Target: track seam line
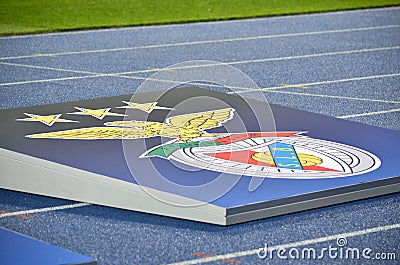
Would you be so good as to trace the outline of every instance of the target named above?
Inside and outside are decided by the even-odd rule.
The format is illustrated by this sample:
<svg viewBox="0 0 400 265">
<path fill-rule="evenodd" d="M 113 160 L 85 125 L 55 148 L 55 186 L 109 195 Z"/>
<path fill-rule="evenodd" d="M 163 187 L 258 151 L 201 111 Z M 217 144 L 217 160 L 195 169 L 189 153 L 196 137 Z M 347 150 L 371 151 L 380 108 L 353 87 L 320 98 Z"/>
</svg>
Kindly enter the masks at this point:
<svg viewBox="0 0 400 265">
<path fill-rule="evenodd" d="M 338 238 L 343 238 L 358 236 L 367 234 L 372 233 L 381 232 L 393 229 L 400 229 L 400 223 L 395 224 L 377 227 L 339 234 L 323 237 L 306 240 L 290 243 L 272 246 L 270 248 L 276 249 L 280 249 L 280 248 L 284 249 L 313 244 L 318 243 L 326 242 L 331 240 L 335 240 Z M 252 255 L 256 254 L 259 249 L 254 249 L 225 254 L 215 256 L 206 258 L 189 260 L 174 263 L 170 263 L 167 265 L 186 265 L 206 263 L 216 261 L 223 259 L 227 259 L 240 257 Z"/>
<path fill-rule="evenodd" d="M 354 114 L 339 116 L 336 118 L 344 119 L 356 117 L 360 117 L 367 116 L 383 114 L 395 112 L 399 112 L 400 110 L 400 108 L 395 108 L 397 109 L 393 109 L 381 111 L 370 112 L 364 113 Z"/>
<path fill-rule="evenodd" d="M 114 52 L 134 50 L 147 49 L 161 48 L 168 47 L 177 47 L 182 46 L 197 45 L 219 43 L 242 41 L 256 40 L 278 38 L 306 36 L 321 35 L 326 34 L 349 33 L 359 31 L 363 31 L 376 30 L 398 28 L 400 27 L 400 25 L 390 25 L 371 27 L 355 28 L 343 29 L 320 31 L 293 33 L 280 34 L 272 35 L 264 35 L 249 37 L 234 38 L 209 40 L 197 41 L 174 43 L 159 44 L 153 45 L 148 45 L 128 47 L 113 48 L 107 49 L 87 50 L 45 54 L 27 55 L 5 57 L 1 57 L 0 60 L 22 59 L 40 57 L 58 56 L 65 55 L 71 55 L 86 54 L 99 53 Z"/>
<path fill-rule="evenodd" d="M 26 215 L 36 213 L 48 212 L 52 211 L 56 211 L 60 210 L 69 209 L 86 206 L 92 205 L 88 203 L 75 203 L 77 204 L 60 205 L 62 206 L 49 207 L 36 209 L 20 211 L 16 212 L 12 212 L 8 213 L 0 214 L 0 218 L 11 217 L 9 216 Z"/>
</svg>

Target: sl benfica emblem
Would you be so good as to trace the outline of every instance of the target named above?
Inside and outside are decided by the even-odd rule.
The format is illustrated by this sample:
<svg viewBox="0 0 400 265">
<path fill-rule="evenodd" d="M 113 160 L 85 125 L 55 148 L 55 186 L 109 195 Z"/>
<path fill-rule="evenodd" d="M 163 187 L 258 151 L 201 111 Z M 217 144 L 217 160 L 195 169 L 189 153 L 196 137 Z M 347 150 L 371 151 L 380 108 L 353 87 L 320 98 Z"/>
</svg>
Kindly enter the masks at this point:
<svg viewBox="0 0 400 265">
<path fill-rule="evenodd" d="M 179 143 L 173 142 L 154 148 L 146 153 L 141 157 L 157 156 L 175 160 L 193 166 L 216 171 L 251 176 L 262 177 L 307 179 L 312 178 L 328 178 L 349 176 L 361 174 L 374 170 L 380 166 L 380 160 L 372 154 L 354 147 L 333 142 L 303 136 L 301 132 L 257 132 L 251 133 L 219 135 L 219 138 L 187 143 Z"/>
<path fill-rule="evenodd" d="M 195 167 L 220 172 L 259 177 L 308 179 L 317 178 L 329 178 L 351 176 L 361 174 L 375 170 L 380 166 L 379 158 L 368 152 L 351 146 L 305 136 L 303 132 L 294 131 L 290 132 L 262 132 L 223 134 L 214 134 L 206 132 L 205 130 L 218 127 L 232 119 L 235 110 L 231 108 L 179 115 L 168 118 L 165 123 L 133 120 L 108 122 L 100 127 L 92 127 L 28 135 L 29 138 L 68 139 L 94 140 L 99 139 L 131 139 L 148 138 L 158 136 L 168 137 L 174 139 L 166 143 L 152 148 L 139 157 L 146 159 L 156 157 L 173 160 Z"/>
</svg>

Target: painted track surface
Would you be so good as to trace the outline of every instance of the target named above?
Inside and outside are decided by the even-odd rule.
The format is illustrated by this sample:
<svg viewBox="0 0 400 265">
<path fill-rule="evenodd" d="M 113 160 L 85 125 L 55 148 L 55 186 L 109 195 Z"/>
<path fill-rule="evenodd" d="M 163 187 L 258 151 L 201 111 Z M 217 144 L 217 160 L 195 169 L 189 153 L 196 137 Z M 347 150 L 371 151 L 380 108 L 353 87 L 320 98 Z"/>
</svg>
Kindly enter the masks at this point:
<svg viewBox="0 0 400 265">
<path fill-rule="evenodd" d="M 0 106 L 3 109 L 133 93 L 143 80 L 162 68 L 188 60 L 209 60 L 227 63 L 241 70 L 252 78 L 264 92 L 269 102 L 361 122 L 400 131 L 400 8 L 369 10 L 224 22 L 102 30 L 0 38 L 1 99 Z M 347 239 L 349 247 L 370 248 L 377 252 L 395 252 L 400 259 L 399 226 L 400 195 L 396 194 L 227 227 L 223 227 L 91 205 L 65 209 L 58 207 L 77 203 L 4 190 L 0 190 L 0 225 L 7 228 L 98 259 L 99 264 L 163 264 L 194 260 L 199 263 L 210 261 L 219 264 L 239 263 L 248 264 L 284 264 L 288 262 L 277 258 L 262 260 L 250 251 L 262 247 L 267 243 L 272 246 L 296 242 L 317 249 L 336 245 L 336 241 L 328 236 L 343 234 Z M 331 259 L 326 258 L 315 262 L 328 264 L 345 262 L 341 258 Z M 210 255 L 236 253 L 215 262 Z M 3 212 L 20 212 L 19 215 L 7 216 Z M 366 261 L 361 259 L 350 262 L 362 264 Z M 28 210 L 47 208 L 42 211 L 30 212 Z M 251 92 L 243 92 L 242 96 L 251 96 Z M 295 262 L 309 264 L 309 260 Z"/>
</svg>

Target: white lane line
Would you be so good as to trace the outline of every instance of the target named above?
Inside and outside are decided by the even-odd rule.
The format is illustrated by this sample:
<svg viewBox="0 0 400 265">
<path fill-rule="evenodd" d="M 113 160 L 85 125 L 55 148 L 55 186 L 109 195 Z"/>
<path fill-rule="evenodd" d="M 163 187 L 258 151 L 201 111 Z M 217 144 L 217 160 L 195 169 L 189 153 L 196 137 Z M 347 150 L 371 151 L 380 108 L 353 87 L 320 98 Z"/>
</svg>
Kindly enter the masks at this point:
<svg viewBox="0 0 400 265">
<path fill-rule="evenodd" d="M 396 50 L 400 49 L 400 46 L 388 46 L 386 47 L 379 47 L 375 48 L 361 49 L 342 51 L 331 52 L 311 54 L 292 56 L 279 57 L 267 58 L 248 60 L 225 62 L 221 64 L 224 64 L 233 65 L 253 63 L 257 63 L 273 61 L 300 59 L 329 56 L 350 54 L 361 53 L 374 52 L 381 51 Z M 108 74 L 89 71 L 85 71 L 68 69 L 39 66 L 18 63 L 4 62 L 0 62 L 0 64 L 8 65 L 13 66 L 18 66 L 32 68 L 48 70 L 60 71 L 77 73 L 86 74 L 91 74 L 98 75 L 102 74 L 107 75 L 122 75 L 139 73 L 156 72 L 160 69 L 149 69 L 143 70 L 129 71 L 117 73 L 112 73 Z M 220 65 L 222 62 L 216 62 L 216 63 L 193 65 L 178 67 L 173 68 L 173 67 L 168 68 L 169 70 L 180 69 L 196 68 L 216 66 Z"/>
<path fill-rule="evenodd" d="M 0 64 L 5 65 L 21 67 L 45 70 L 64 72 L 74 73 L 81 74 L 85 74 L 82 76 L 77 76 L 58 78 L 35 80 L 20 81 L 7 83 L 0 83 L 0 86 L 6 86 L 26 84 L 35 83 L 52 82 L 57 81 L 61 81 L 79 79 L 91 78 L 100 77 L 104 77 L 109 76 L 125 78 L 125 77 L 121 75 L 123 73 L 109 73 L 111 74 L 103 73 L 99 73 L 87 71 L 75 70 L 49 67 L 32 65 L 16 63 L 2 62 L 0 62 Z"/>
<path fill-rule="evenodd" d="M 373 52 L 380 51 L 395 50 L 400 49 L 400 46 L 391 46 L 387 47 L 372 48 L 364 49 L 351 50 L 343 51 L 332 52 L 320 53 L 303 55 L 291 56 L 274 58 L 258 59 L 243 61 L 232 62 L 228 62 L 225 64 L 233 65 L 238 64 L 255 63 L 273 61 L 287 60 L 300 59 L 329 56 L 340 55 L 345 55 L 359 53 Z"/>
<path fill-rule="evenodd" d="M 396 50 L 400 49 L 400 46 L 387 46 L 389 47 L 370 48 L 366 49 L 362 49 L 342 51 L 331 52 L 311 54 L 292 56 L 279 57 L 248 60 L 225 62 L 221 64 L 233 65 L 268 62 L 275 61 L 279 61 L 299 59 L 305 59 L 309 58 L 329 56 L 342 55 L 354 54 L 359 53 L 376 52 L 381 51 Z M 219 62 L 217 63 L 204 64 L 196 66 L 173 67 L 167 68 L 170 70 L 174 70 L 192 68 L 197 68 L 206 67 L 217 66 L 222 63 Z M 147 70 L 140 70 L 121 73 L 122 74 L 133 74 L 138 73 L 155 72 L 160 70 L 158 69 L 149 69 Z"/>
<path fill-rule="evenodd" d="M 38 57 L 60 56 L 63 55 L 72 55 L 87 54 L 98 53 L 117 52 L 134 50 L 173 47 L 196 45 L 208 44 L 243 41 L 257 40 L 277 38 L 296 37 L 318 35 L 329 34 L 346 33 L 350 33 L 360 31 L 364 31 L 377 30 L 399 28 L 400 25 L 387 25 L 383 26 L 370 27 L 358 28 L 341 29 L 333 30 L 317 31 L 309 32 L 293 33 L 270 35 L 263 35 L 250 37 L 230 38 L 224 39 L 220 39 L 197 41 L 173 43 L 150 45 L 127 47 L 105 49 L 89 50 L 75 51 L 55 53 L 43 54 L 26 55 L 5 57 L 0 58 L 0 60 L 20 59 Z"/>
<path fill-rule="evenodd" d="M 258 91 L 276 93 L 296 95 L 327 98 L 340 99 L 363 101 L 383 103 L 396 104 L 400 104 L 400 101 L 395 101 L 379 99 L 361 98 L 355 97 L 351 97 L 335 95 L 317 94 L 312 93 L 298 92 L 287 91 L 275 90 L 278 89 L 283 89 L 287 88 L 292 87 L 302 86 L 304 84 L 300 84 L 296 85 L 290 85 L 282 87 L 282 86 L 277 87 L 261 88 L 257 89 L 241 87 L 231 86 L 227 88 L 236 89 L 240 89 L 244 91 L 226 92 L 228 94 L 241 94 L 245 92 L 251 92 Z M 169 80 L 150 78 L 142 77 L 128 76 L 125 78 L 129 78 L 141 80 L 148 80 L 158 82 L 164 82 L 176 84 L 182 84 L 182 82 L 178 80 Z M 400 76 L 400 74 L 386 74 L 386 75 L 361 77 L 354 78 L 356 81 L 380 78 L 383 78 L 396 76 Z M 322 83 L 326 84 L 333 83 L 346 82 L 351 80 L 348 79 L 343 79 L 339 80 L 323 81 L 321 82 L 309 83 L 306 85 L 310 86 Z M 204 84 L 204 86 L 221 88 L 221 85 L 208 84 Z M 201 83 L 189 82 L 185 84 L 192 85 L 201 85 Z"/>
<path fill-rule="evenodd" d="M 278 86 L 263 88 L 260 90 L 264 91 L 280 89 L 285 88 L 294 88 L 302 86 L 312 86 L 328 84 L 345 82 L 358 81 L 381 78 L 392 77 L 400 76 L 400 73 L 392 73 L 394 74 L 375 75 L 371 76 L 367 76 L 350 78 L 333 80 L 321 81 L 308 83 L 296 84 L 282 86 Z M 252 88 L 250 89 L 239 92 L 242 93 L 257 91 L 260 91 Z"/>
<path fill-rule="evenodd" d="M 221 64 L 233 65 L 257 63 L 286 60 L 290 60 L 311 58 L 328 56 L 352 54 L 361 53 L 394 50 L 400 49 L 400 46 L 390 46 L 388 47 L 381 47 L 377 48 L 353 50 L 333 52 L 303 55 L 282 57 L 258 59 L 253 60 L 235 61 L 227 62 Z M 23 67 L 46 70 L 58 71 L 84 74 L 87 76 L 72 77 L 64 78 L 68 80 L 109 76 L 125 78 L 143 79 L 125 75 L 130 74 L 156 72 L 160 70 L 154 69 L 140 70 L 116 73 L 101 73 L 77 70 L 48 67 L 6 62 L 0 62 L 0 64 L 6 65 Z M 60 81 L 64 80 L 63 78 L 54 78 L 56 79 L 33 80 L 14 82 L 0 84 L 0 86 L 15 85 L 34 83 L 50 82 L 55 81 Z M 183 67 L 169 68 L 171 70 L 178 69 L 195 68 L 217 66 L 221 63 L 216 63 L 214 64 L 204 64 L 196 66 L 187 66 Z M 339 81 L 324 81 L 322 82 L 311 83 L 311 85 L 319 85 L 325 82 L 341 82 Z M 359 79 L 357 78 L 350 79 L 345 79 L 345 81 L 354 81 Z M 278 89 L 283 87 L 277 87 L 265 88 L 268 89 Z M 369 78 L 375 78 L 373 75 Z M 364 77 L 360 77 L 361 81 Z M 291 87 L 290 85 L 285 87 Z M 251 89 L 247 90 L 251 92 Z"/>
<path fill-rule="evenodd" d="M 0 218 L 8 217 L 13 216 L 22 215 L 26 215 L 36 213 L 48 212 L 53 211 L 68 209 L 86 206 L 91 205 L 88 203 L 78 203 L 74 204 L 71 204 L 53 207 L 42 208 L 38 209 L 27 210 L 15 212 L 0 214 Z"/>
<path fill-rule="evenodd" d="M 393 229 L 400 229 L 400 223 L 360 230 L 346 233 L 339 234 L 323 237 L 301 241 L 286 244 L 271 246 L 270 249 L 286 249 L 291 248 L 313 244 L 325 242 L 338 239 L 339 238 L 345 238 L 358 236 L 372 233 L 381 232 Z M 175 263 L 171 263 L 168 265 L 188 265 L 205 263 L 212 262 L 224 259 L 228 259 L 235 258 L 257 254 L 258 249 L 254 249 L 225 254 L 211 257 L 189 260 Z"/>
<path fill-rule="evenodd" d="M 42 66 L 26 64 L 18 63 L 4 62 L 0 62 L 0 64 L 12 66 L 15 66 L 29 68 L 45 70 L 57 71 L 66 72 L 76 73 L 85 74 L 95 75 L 96 74 L 104 74 L 102 73 L 98 73 L 87 71 L 75 70 L 71 69 L 57 68 Z"/>
<path fill-rule="evenodd" d="M 341 99 L 350 100 L 363 101 L 374 102 L 383 103 L 396 104 L 400 104 L 400 101 L 383 100 L 379 99 L 361 98 L 355 97 L 351 97 L 335 95 L 317 94 L 301 92 L 282 91 L 276 90 L 264 90 L 264 92 L 278 93 L 282 94 L 286 94 L 304 96 L 317 97 L 326 98 Z M 231 94 L 233 93 L 229 92 L 227 93 Z M 287 87 L 282 87 L 283 89 Z M 240 93 L 240 92 L 241 91 L 237 92 Z"/>
<path fill-rule="evenodd" d="M 93 78 L 105 76 L 105 75 L 101 74 L 103 75 L 92 75 L 84 76 L 59 78 L 49 79 L 36 80 L 24 81 L 15 82 L 5 83 L 0 84 L 0 86 L 7 86 L 18 85 L 36 83 L 41 83 L 50 82 L 63 81 L 79 79 Z"/>
<path fill-rule="evenodd" d="M 235 89 L 240 89 L 244 91 L 228 92 L 226 93 L 231 94 L 241 94 L 245 92 L 263 91 L 264 92 L 285 94 L 294 95 L 316 97 L 338 99 L 353 100 L 360 101 L 373 102 L 395 104 L 400 104 L 400 101 L 395 101 L 379 99 L 363 98 L 334 95 L 319 94 L 300 92 L 287 91 L 277 90 L 275 89 L 283 89 L 287 88 L 292 87 L 302 86 L 302 83 L 297 85 L 290 85 L 283 87 L 277 87 L 261 88 L 257 90 L 241 87 L 229 87 Z M 11 85 L 25 84 L 30 83 L 51 82 L 84 78 L 92 78 L 104 76 L 122 77 L 124 78 L 140 80 L 148 80 L 158 82 L 166 82 L 176 84 L 182 84 L 182 81 L 156 79 L 152 78 L 131 76 L 120 76 L 116 74 L 98 74 L 96 75 L 85 76 L 79 77 L 61 78 L 41 80 L 30 81 L 26 81 L 11 83 L 0 84 L 0 86 Z M 326 83 L 324 84 L 333 83 L 345 82 L 349 80 L 348 79 L 336 80 L 317 82 L 320 83 Z M 382 78 L 395 76 L 399 76 L 400 74 L 388 74 L 390 75 L 373 76 L 373 78 Z M 358 81 L 366 79 L 371 79 L 370 77 L 366 77 L 362 78 L 359 77 L 354 79 Z M 204 86 L 213 87 L 221 87 L 220 85 L 204 84 Z M 189 82 L 188 85 L 202 85 L 199 83 L 193 83 Z M 307 85 L 310 86 L 311 83 Z"/>
<path fill-rule="evenodd" d="M 239 94 L 257 91 L 286 94 L 305 96 L 328 98 L 352 100 L 375 102 L 383 103 L 400 104 L 400 101 L 395 101 L 376 99 L 352 97 L 333 95 L 319 94 L 300 92 L 287 91 L 277 90 L 301 86 L 312 86 L 324 84 L 339 83 L 344 82 L 383 78 L 400 76 L 400 73 L 396 74 L 391 74 L 368 76 L 344 79 L 322 81 L 310 83 L 286 85 L 285 87 L 279 86 L 256 89 L 241 87 L 230 87 L 233 89 L 239 89 L 243 91 L 227 92 L 228 94 L 237 93 Z M 40 80 L 25 81 L 0 84 L 0 86 L 17 85 L 33 83 L 51 82 L 69 80 L 89 78 L 102 77 L 108 76 L 131 79 L 142 80 L 148 80 L 158 82 L 166 82 L 176 84 L 181 84 L 180 80 L 170 80 L 156 79 L 147 77 L 127 76 L 122 75 L 119 73 L 104 74 L 92 72 L 63 69 L 28 65 L 12 63 L 4 63 L 0 62 L 0 64 L 6 64 L 18 66 L 51 70 L 91 74 L 87 76 L 71 77 Z M 206 86 L 213 87 L 221 87 L 218 85 L 206 84 Z M 198 83 L 186 83 L 190 85 L 201 85 Z"/>
<path fill-rule="evenodd" d="M 327 16 L 347 14 L 356 13 L 379 12 L 391 11 L 400 9 L 400 7 L 395 6 L 391 7 L 373 7 L 366 9 L 335 11 L 317 13 L 303 14 L 295 14 L 284 16 L 279 16 L 259 18 L 235 18 L 231 20 L 197 22 L 177 24 L 154 25 L 140 26 L 131 26 L 112 28 L 86 29 L 88 30 L 74 30 L 62 32 L 43 33 L 35 34 L 17 35 L 0 37 L 0 40 L 7 39 L 19 39 L 26 38 L 39 37 L 71 35 L 83 34 L 98 33 L 106 32 L 123 31 L 127 31 L 140 30 L 144 28 L 161 28 L 180 27 L 184 27 L 188 25 L 209 24 L 227 24 L 247 22 L 255 22 L 267 20 L 276 20 L 289 19 L 313 16 Z"/>
<path fill-rule="evenodd" d="M 371 112 L 355 114 L 340 116 L 336 117 L 339 118 L 344 119 L 356 117 L 361 117 L 366 116 L 377 115 L 389 113 L 395 112 L 399 112 L 400 110 L 400 108 L 395 108 L 397 109 L 393 109 L 382 111 Z"/>
</svg>

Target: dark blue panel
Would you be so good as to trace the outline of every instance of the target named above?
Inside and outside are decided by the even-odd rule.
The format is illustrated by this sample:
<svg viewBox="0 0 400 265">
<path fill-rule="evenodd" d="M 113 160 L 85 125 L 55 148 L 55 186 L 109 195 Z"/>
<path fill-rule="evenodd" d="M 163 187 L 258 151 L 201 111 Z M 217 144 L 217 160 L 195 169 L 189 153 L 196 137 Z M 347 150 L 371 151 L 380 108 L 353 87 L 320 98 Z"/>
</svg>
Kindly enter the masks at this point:
<svg viewBox="0 0 400 265">
<path fill-rule="evenodd" d="M 98 263 L 94 259 L 44 242 L 1 228 L 0 229 L 0 247 L 1 251 L 0 262 L 3 265 L 35 265 L 39 264 L 43 265 L 66 264 L 94 264 Z"/>
</svg>

